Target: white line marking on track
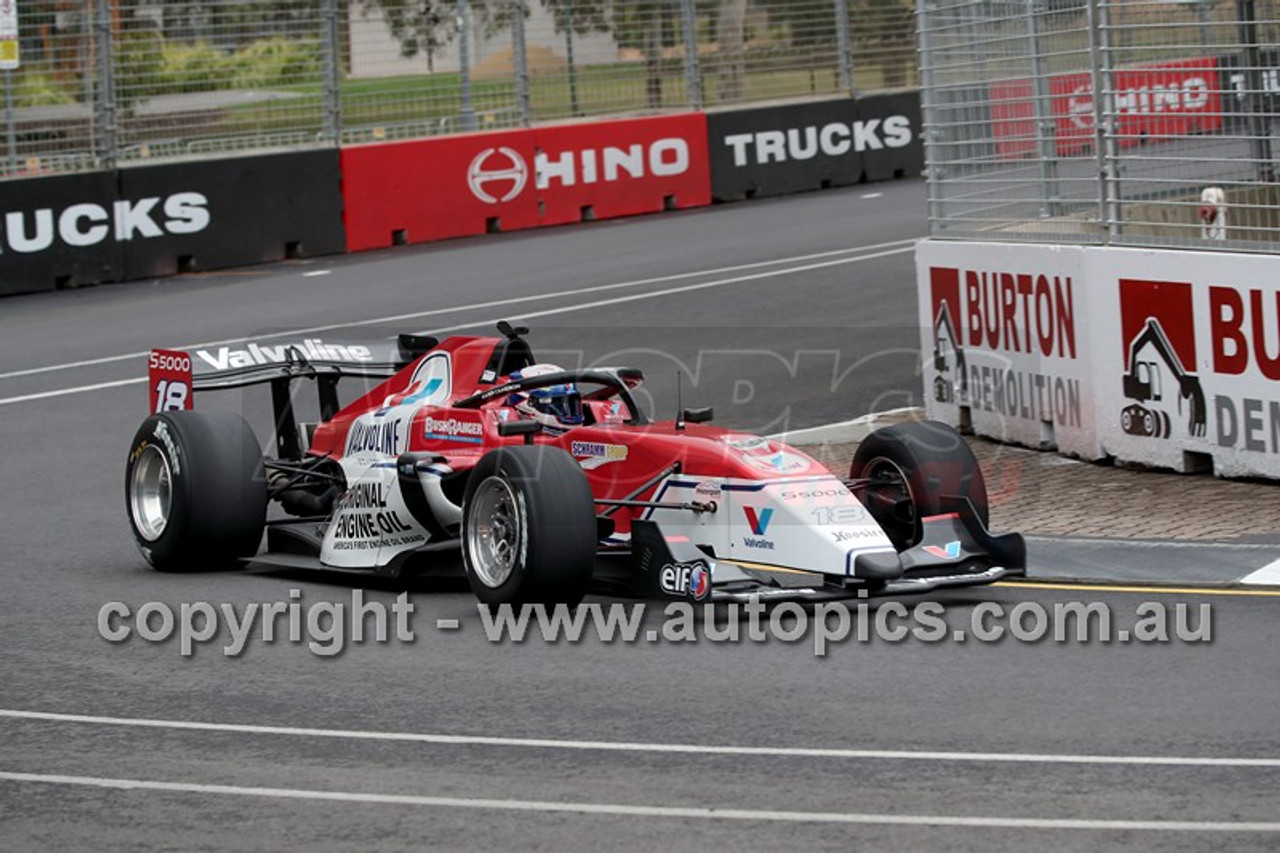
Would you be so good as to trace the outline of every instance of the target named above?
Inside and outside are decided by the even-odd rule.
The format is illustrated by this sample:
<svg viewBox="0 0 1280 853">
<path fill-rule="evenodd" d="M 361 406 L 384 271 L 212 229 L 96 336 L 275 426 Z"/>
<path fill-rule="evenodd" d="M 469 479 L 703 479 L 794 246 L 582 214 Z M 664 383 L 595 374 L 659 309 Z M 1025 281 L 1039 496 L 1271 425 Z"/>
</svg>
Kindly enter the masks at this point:
<svg viewBox="0 0 1280 853">
<path fill-rule="evenodd" d="M 1280 758 L 1197 757 L 1193 756 L 1093 755 L 919 751 L 793 747 L 776 747 L 521 738 L 293 727 L 69 714 L 0 708 L 0 718 L 157 729 L 361 740 L 523 748 L 710 755 L 763 756 L 767 757 L 1021 763 L 1105 765 L 1247 767 L 1280 768 Z"/>
<path fill-rule="evenodd" d="M 656 806 L 601 803 L 448 797 L 193 783 L 0 771 L 0 780 L 19 782 L 136 791 L 150 791 L 333 802 L 544 813 L 673 818 L 679 819 L 947 827 L 1178 832 L 1231 832 L 1280 833 L 1280 822 L 1116 820 L 885 814 L 759 810 L 737 808 Z"/>
<path fill-rule="evenodd" d="M 917 240 L 912 238 L 862 246 L 751 263 L 587 287 L 430 310 L 276 332 L 254 337 L 239 337 L 184 345 L 172 348 L 186 350 L 218 346 L 227 346 L 244 342 L 313 334 L 341 329 L 387 324 L 447 314 L 557 298 L 570 297 L 697 277 L 727 273 L 899 246 L 913 248 Z M 0 380 L 44 373 L 117 362 L 149 355 L 149 350 L 0 373 Z"/>
<path fill-rule="evenodd" d="M 1077 545 L 1096 545 L 1123 548 L 1148 549 L 1165 549 L 1169 548 L 1253 551 L 1266 551 L 1275 552 L 1280 550 L 1280 544 L 1222 542 L 1209 540 L 1147 540 L 1119 539 L 1100 537 L 1083 537 L 1029 534 L 1024 537 L 1029 541 Z"/>
<path fill-rule="evenodd" d="M 653 291 L 520 314 L 509 314 L 505 319 L 524 320 L 597 308 L 804 272 L 866 261 L 913 251 L 914 245 L 822 262 Z M 0 405 L 64 396 L 118 386 L 145 383 L 145 376 L 131 379 L 60 389 L 8 398 L 0 398 Z M 181 348 L 186 350 L 242 342 L 248 340 L 262 340 L 285 336 L 311 334 L 330 329 L 369 325 L 395 318 L 381 318 L 376 321 L 363 321 L 227 341 L 192 345 Z M 37 368 L 0 375 L 0 379 L 78 366 L 144 357 L 148 353 L 135 353 L 74 364 Z M 550 297 L 546 295 L 485 303 L 459 308 L 421 312 L 404 318 L 418 318 L 433 314 L 454 313 L 466 310 L 505 305 Z M 492 325 L 502 318 L 490 318 L 481 321 L 452 325 L 428 331 L 423 334 L 433 334 Z M 625 285 L 608 285 L 597 289 L 608 289 Z M 683 274 L 678 277 L 688 277 L 695 274 Z"/>
<path fill-rule="evenodd" d="M 133 378 L 60 389 L 0 399 L 0 405 L 19 403 L 42 399 L 65 396 L 109 388 L 146 383 L 147 377 L 136 377 Z"/>
<path fill-rule="evenodd" d="M 1280 585 L 1280 558 L 1274 561 L 1241 579 L 1239 583 L 1254 585 Z"/>
<path fill-rule="evenodd" d="M 312 271 L 302 273 L 302 277 L 316 277 L 330 275 L 332 271 L 327 269 Z"/>
<path fill-rule="evenodd" d="M 821 262 L 807 265 L 710 281 L 602 300 L 514 315 L 518 321 L 615 305 L 712 288 L 799 273 L 881 258 L 913 251 L 914 245 L 903 248 L 888 250 L 855 257 Z M 500 317 L 481 321 L 430 330 L 424 334 L 435 334 L 462 329 L 493 325 Z"/>
</svg>

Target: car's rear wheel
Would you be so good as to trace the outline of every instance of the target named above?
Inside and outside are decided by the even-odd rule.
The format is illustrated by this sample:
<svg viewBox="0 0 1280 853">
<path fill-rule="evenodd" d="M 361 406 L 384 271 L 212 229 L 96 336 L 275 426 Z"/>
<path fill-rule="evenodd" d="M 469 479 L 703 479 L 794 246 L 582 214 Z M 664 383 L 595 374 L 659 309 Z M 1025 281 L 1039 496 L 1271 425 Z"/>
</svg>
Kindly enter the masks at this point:
<svg viewBox="0 0 1280 853">
<path fill-rule="evenodd" d="M 597 532 L 592 495 L 584 473 L 568 454 L 557 448 L 521 445 L 496 449 L 483 457 L 471 474 L 464 498 L 462 535 L 464 563 L 469 584 L 479 599 L 487 605 L 537 603 L 574 605 L 581 601 L 590 583 L 597 542 Z"/>
<path fill-rule="evenodd" d="M 176 411 L 152 415 L 143 422 L 133 440 L 126 467 L 126 507 L 134 538 L 147 561 L 160 571 L 184 571 L 227 567 L 257 551 L 266 521 L 267 493 L 261 449 L 249 425 L 235 413 Z"/>
<path fill-rule="evenodd" d="M 858 447 L 851 466 L 850 478 L 867 482 L 859 491 L 865 505 L 900 551 L 920 543 L 922 535 L 922 519 L 944 511 L 944 497 L 966 497 L 984 527 L 989 523 L 989 507 L 985 481 L 976 459 L 962 436 L 951 427 L 938 421 L 920 421 L 893 425 L 873 432 Z"/>
</svg>

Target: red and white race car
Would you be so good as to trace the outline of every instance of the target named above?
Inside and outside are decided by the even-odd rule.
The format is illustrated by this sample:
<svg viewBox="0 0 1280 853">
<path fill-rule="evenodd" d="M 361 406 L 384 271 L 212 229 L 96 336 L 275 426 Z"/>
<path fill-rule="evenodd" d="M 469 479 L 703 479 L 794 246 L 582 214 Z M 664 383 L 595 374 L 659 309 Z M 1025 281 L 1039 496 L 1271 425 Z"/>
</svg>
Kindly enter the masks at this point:
<svg viewBox="0 0 1280 853">
<path fill-rule="evenodd" d="M 459 562 L 477 596 L 485 603 L 578 602 L 588 591 L 698 601 L 841 598 L 987 583 L 1026 571 L 1023 537 L 987 533 L 987 496 L 981 472 L 964 440 L 948 426 L 931 421 L 898 424 L 872 433 L 857 449 L 848 479 L 840 479 L 806 454 L 774 440 L 707 425 L 711 410 L 683 410 L 675 421 L 651 422 L 632 395 L 643 376 L 631 367 L 564 371 L 537 363 L 522 329 L 499 323 L 500 337 L 423 337 L 336 344 L 316 338 L 151 354 L 150 387 L 154 409 L 134 436 L 127 462 L 126 503 L 132 530 L 145 558 L 158 570 L 180 570 L 249 561 L 267 566 L 398 574 L 408 570 L 457 570 Z M 249 424 L 236 413 L 191 409 L 197 391 L 270 384 L 276 424 L 275 457 L 266 459 Z M 319 423 L 299 425 L 295 417 L 290 387 L 303 379 L 317 384 Z M 344 407 L 336 389 L 344 376 L 381 377 L 383 382 Z"/>
</svg>

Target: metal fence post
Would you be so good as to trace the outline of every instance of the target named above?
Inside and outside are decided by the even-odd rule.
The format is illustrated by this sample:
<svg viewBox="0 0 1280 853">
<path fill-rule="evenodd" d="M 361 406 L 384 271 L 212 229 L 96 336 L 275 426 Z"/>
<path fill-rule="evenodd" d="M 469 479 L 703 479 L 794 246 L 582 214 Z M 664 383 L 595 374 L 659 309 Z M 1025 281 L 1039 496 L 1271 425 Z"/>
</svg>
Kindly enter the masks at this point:
<svg viewBox="0 0 1280 853">
<path fill-rule="evenodd" d="M 945 170 L 937 161 L 941 149 L 935 145 L 939 136 L 937 111 L 934 102 L 936 95 L 936 84 L 931 36 L 933 0 L 916 0 L 916 25 L 922 121 L 921 133 L 924 143 L 928 228 L 931 235 L 941 232 L 946 229 L 945 211 L 943 198 Z"/>
<path fill-rule="evenodd" d="M 1109 0 L 1088 0 L 1086 8 L 1088 33 L 1095 143 L 1100 185 L 1099 208 L 1099 220 L 1105 224 L 1107 241 L 1112 242 L 1121 235 L 1121 202 L 1119 177 L 1116 172 L 1118 159 L 1116 145 L 1114 119 L 1116 112 L 1114 80 L 1109 28 Z"/>
<path fill-rule="evenodd" d="M 1272 152 L 1270 117 L 1262 115 L 1264 108 L 1260 100 L 1264 87 L 1262 75 L 1263 68 L 1259 45 L 1255 0 L 1236 0 L 1237 23 L 1245 76 L 1245 106 L 1248 122 L 1251 157 L 1255 160 L 1257 181 L 1267 183 L 1275 181 L 1275 170 Z"/>
<path fill-rule="evenodd" d="M 837 36 L 837 43 L 839 58 L 839 84 L 841 89 L 848 92 L 852 96 L 857 94 L 854 81 L 854 60 L 850 32 L 850 23 L 848 5 L 848 0 L 834 0 Z"/>
<path fill-rule="evenodd" d="M 14 105 L 14 86 L 12 70 L 6 69 L 4 73 L 5 81 L 5 98 L 6 132 L 8 160 L 8 174 L 13 177 L 17 172 L 17 150 Z"/>
<path fill-rule="evenodd" d="M 565 45 L 566 67 L 570 100 L 570 115 L 577 117 L 582 115 L 579 99 L 577 83 L 577 70 L 574 47 L 574 32 L 576 24 L 576 10 L 572 0 L 566 0 L 563 12 L 568 18 L 564 29 Z"/>
<path fill-rule="evenodd" d="M 1040 218 L 1049 218 L 1061 215 L 1061 205 L 1059 201 L 1058 166 L 1056 157 L 1055 120 L 1052 110 L 1049 86 L 1049 73 L 1043 48 L 1043 41 L 1040 30 L 1042 18 L 1048 8 L 1045 0 L 1032 0 L 1027 5 L 1034 98 L 1034 109 L 1037 153 L 1041 193 Z"/>
<path fill-rule="evenodd" d="M 109 0 L 95 0 L 94 36 L 98 81 L 94 102 L 94 114 L 96 127 L 97 157 L 99 167 L 103 169 L 113 169 L 118 161 L 117 112 L 112 24 Z"/>
<path fill-rule="evenodd" d="M 341 53 L 339 47 L 339 0 L 322 0 L 322 33 L 323 117 L 322 140 L 337 145 L 341 135 Z"/>
<path fill-rule="evenodd" d="M 512 0 L 512 43 L 515 78 L 516 107 L 520 124 L 527 127 L 531 122 L 531 104 L 530 81 L 526 51 L 525 6 L 524 0 Z"/>
<path fill-rule="evenodd" d="M 460 81 L 460 126 L 463 131 L 472 131 L 476 129 L 476 117 L 472 106 L 471 89 L 469 7 L 468 0 L 457 0 L 456 12 L 457 18 L 457 35 L 459 43 Z"/>
<path fill-rule="evenodd" d="M 694 0 L 680 0 L 684 35 L 684 69 L 686 81 L 686 93 L 691 108 L 697 110 L 702 109 L 703 105 L 702 85 L 698 49 L 697 19 Z"/>
</svg>

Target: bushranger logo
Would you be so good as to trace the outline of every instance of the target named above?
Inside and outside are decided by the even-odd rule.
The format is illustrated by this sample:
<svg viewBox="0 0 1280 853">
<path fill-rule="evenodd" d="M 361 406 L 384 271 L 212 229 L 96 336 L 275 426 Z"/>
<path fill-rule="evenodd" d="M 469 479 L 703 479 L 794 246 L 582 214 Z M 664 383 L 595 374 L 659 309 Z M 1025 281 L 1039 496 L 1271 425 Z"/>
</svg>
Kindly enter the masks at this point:
<svg viewBox="0 0 1280 853">
<path fill-rule="evenodd" d="M 462 421 L 454 418 L 442 419 L 427 417 L 423 422 L 425 437 L 429 439 L 440 439 L 473 442 L 480 442 L 483 431 L 482 426 L 479 422 Z"/>
</svg>

